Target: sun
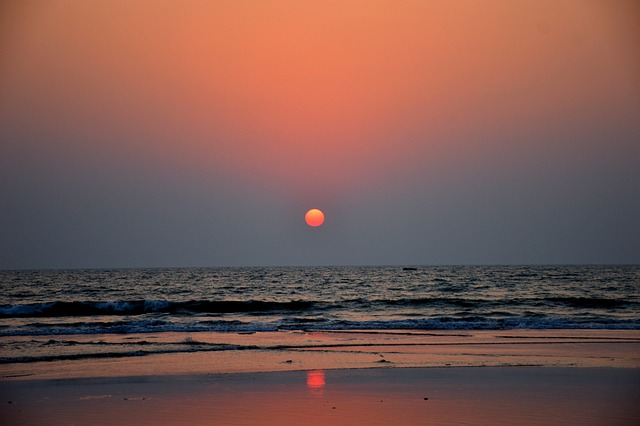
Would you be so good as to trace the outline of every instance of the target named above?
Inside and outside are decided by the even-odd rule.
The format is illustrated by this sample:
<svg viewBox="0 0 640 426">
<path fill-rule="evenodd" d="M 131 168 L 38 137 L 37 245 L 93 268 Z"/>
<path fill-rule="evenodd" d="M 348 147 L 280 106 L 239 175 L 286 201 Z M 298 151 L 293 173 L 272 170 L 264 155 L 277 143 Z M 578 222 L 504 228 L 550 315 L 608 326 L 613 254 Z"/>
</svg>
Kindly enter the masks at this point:
<svg viewBox="0 0 640 426">
<path fill-rule="evenodd" d="M 308 225 L 312 227 L 317 227 L 323 224 L 325 218 L 324 214 L 321 210 L 317 209 L 310 209 L 305 215 L 305 220 Z"/>
</svg>

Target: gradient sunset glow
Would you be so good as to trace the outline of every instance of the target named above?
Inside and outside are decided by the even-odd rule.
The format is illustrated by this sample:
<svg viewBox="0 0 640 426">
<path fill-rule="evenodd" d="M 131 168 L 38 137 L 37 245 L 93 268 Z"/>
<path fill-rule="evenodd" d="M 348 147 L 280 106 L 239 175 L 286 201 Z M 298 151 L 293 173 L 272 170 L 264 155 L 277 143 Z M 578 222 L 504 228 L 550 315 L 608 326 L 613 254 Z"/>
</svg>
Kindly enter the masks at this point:
<svg viewBox="0 0 640 426">
<path fill-rule="evenodd" d="M 121 1 L 95 2 L 54 0 L 15 2 L 0 7 L 0 121 L 3 215 L 2 267 L 353 263 L 634 262 L 640 260 L 639 195 L 640 83 L 638 8 L 633 1 L 247 1 Z M 331 210 L 334 235 L 326 233 L 325 240 L 308 240 L 298 230 L 300 208 L 319 203 Z"/>
</svg>

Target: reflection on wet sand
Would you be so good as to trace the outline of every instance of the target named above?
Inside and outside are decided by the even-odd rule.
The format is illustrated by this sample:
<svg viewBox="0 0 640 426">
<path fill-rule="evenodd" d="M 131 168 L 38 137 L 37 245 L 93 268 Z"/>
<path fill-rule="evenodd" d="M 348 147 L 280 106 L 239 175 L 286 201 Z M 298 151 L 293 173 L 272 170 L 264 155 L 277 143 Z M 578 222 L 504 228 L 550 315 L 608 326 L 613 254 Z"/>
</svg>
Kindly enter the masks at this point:
<svg viewBox="0 0 640 426">
<path fill-rule="evenodd" d="M 313 370 L 307 372 L 307 386 L 311 394 L 317 395 L 321 395 L 324 393 L 325 379 L 325 374 L 323 370 Z"/>
</svg>

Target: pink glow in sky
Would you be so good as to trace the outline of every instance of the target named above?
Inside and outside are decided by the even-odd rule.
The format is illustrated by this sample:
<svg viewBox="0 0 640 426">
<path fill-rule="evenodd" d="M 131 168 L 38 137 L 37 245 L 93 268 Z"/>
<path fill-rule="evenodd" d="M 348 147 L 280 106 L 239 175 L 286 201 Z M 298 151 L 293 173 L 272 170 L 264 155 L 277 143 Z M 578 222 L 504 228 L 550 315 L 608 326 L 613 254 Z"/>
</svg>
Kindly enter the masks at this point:
<svg viewBox="0 0 640 426">
<path fill-rule="evenodd" d="M 0 120 L 2 189 L 6 200 L 1 267 L 86 265 L 91 266 L 166 264 L 451 263 L 639 262 L 638 192 L 640 147 L 640 30 L 637 24 L 640 8 L 632 1 L 202 1 L 118 1 L 98 2 L 50 0 L 17 2 L 0 6 Z M 323 225 L 324 236 L 308 236 L 296 221 L 313 205 L 331 214 L 334 229 Z"/>
</svg>

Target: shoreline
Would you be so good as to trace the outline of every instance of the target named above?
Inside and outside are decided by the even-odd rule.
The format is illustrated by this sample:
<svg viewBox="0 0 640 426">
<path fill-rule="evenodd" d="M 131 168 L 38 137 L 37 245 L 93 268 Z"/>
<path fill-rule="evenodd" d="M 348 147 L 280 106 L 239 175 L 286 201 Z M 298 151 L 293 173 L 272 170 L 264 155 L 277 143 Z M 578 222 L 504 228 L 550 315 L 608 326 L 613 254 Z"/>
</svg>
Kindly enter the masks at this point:
<svg viewBox="0 0 640 426">
<path fill-rule="evenodd" d="M 520 367 L 383 368 L 373 369 L 286 371 L 263 373 L 202 374 L 167 376 L 121 377 L 12 381 L 0 382 L 0 416 L 7 425 L 47 424 L 52 426 L 74 424 L 115 425 L 266 425 L 390 425 L 454 424 L 533 425 L 635 425 L 640 417 L 640 368 L 580 367 Z"/>
<path fill-rule="evenodd" d="M 119 349 L 126 342 L 142 340 L 174 348 L 180 343 L 193 351 L 134 356 L 4 364 L 0 365 L 0 417 L 6 425 L 48 424 L 53 426 L 75 424 L 112 425 L 278 425 L 377 425 L 466 424 L 521 425 L 576 424 L 587 425 L 635 425 L 640 417 L 640 330 L 524 330 L 443 332 L 370 330 L 366 331 L 278 332 L 245 334 L 231 333 L 181 333 L 130 335 L 54 336 L 75 339 L 69 347 L 75 350 L 98 340 Z M 9 341 L 16 338 L 3 337 L 0 343 Z M 33 337 L 25 337 L 24 342 L 33 341 Z"/>
<path fill-rule="evenodd" d="M 344 331 L 290 331 L 246 333 L 201 332 L 197 333 L 147 333 L 143 334 L 1 337 L 0 346 L 17 348 L 12 355 L 4 348 L 2 357 L 37 355 L 50 360 L 33 362 L 6 362 L 0 365 L 0 381 L 75 378 L 205 374 L 378 368 L 539 366 L 544 367 L 605 367 L 640 368 L 640 330 L 517 330 L 473 331 L 469 330 L 451 331 L 380 330 Z"/>
</svg>

